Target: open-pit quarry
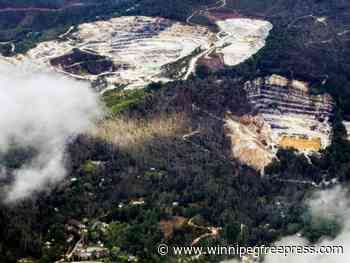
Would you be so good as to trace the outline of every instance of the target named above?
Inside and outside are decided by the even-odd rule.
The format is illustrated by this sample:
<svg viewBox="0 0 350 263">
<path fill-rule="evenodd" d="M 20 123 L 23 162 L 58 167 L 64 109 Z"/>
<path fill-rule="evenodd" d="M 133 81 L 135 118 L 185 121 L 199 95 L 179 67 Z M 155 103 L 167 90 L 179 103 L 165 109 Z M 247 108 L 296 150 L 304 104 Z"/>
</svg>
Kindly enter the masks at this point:
<svg viewBox="0 0 350 263">
<path fill-rule="evenodd" d="M 50 67 L 54 70 L 72 77 L 89 81 L 100 91 L 116 88 L 141 88 L 154 81 L 169 81 L 177 79 L 186 79 L 195 72 L 196 65 L 202 60 L 221 59 L 223 65 L 233 66 L 243 62 L 260 50 L 264 45 L 273 25 L 268 21 L 244 18 L 229 18 L 215 21 L 220 32 L 212 32 L 207 27 L 183 23 L 157 17 L 125 16 L 83 24 L 71 28 L 56 40 L 43 42 L 23 55 L 18 55 L 9 59 L 15 63 L 32 62 L 29 64 L 45 68 Z M 315 152 L 329 145 L 332 128 L 329 122 L 333 108 L 333 101 L 329 95 L 310 95 L 308 83 L 296 80 L 290 80 L 278 75 L 257 78 L 244 84 L 244 88 L 255 112 L 251 115 L 240 118 L 226 118 L 226 131 L 233 144 L 233 156 L 261 171 L 273 158 L 278 148 L 293 148 L 306 153 Z"/>
<path fill-rule="evenodd" d="M 162 80 L 161 71 L 162 66 L 190 55 L 198 50 L 208 48 L 210 33 L 205 27 L 189 26 L 161 18 L 139 17 L 121 17 L 108 20 L 82 24 L 62 39 L 41 43 L 35 48 L 29 51 L 24 58 L 32 60 L 43 65 L 50 65 L 57 70 L 74 77 L 93 81 L 103 77 L 112 86 L 142 87 L 153 80 Z M 88 69 L 97 68 L 94 72 Z"/>
<path fill-rule="evenodd" d="M 51 67 L 55 70 L 75 78 L 83 79 L 93 82 L 99 90 L 103 90 L 118 87 L 136 88 L 143 87 L 153 81 L 168 81 L 176 79 L 186 79 L 194 72 L 199 59 L 205 57 L 210 60 L 212 54 L 220 54 L 223 58 L 224 64 L 233 66 L 242 62 L 254 54 L 263 47 L 272 25 L 266 21 L 240 18 L 217 21 L 220 32 L 216 33 L 212 32 L 206 27 L 186 24 L 158 17 L 126 16 L 82 24 L 75 28 L 70 28 L 68 32 L 62 35 L 56 40 L 43 42 L 23 55 L 18 55 L 11 60 L 16 63 L 28 60 L 40 66 Z"/>
<path fill-rule="evenodd" d="M 246 83 L 244 87 L 247 93 L 248 99 L 254 110 L 253 115 L 236 118 L 229 117 L 226 121 L 226 132 L 232 142 L 232 152 L 234 157 L 240 159 L 241 161 L 261 170 L 271 161 L 278 148 L 293 148 L 299 151 L 307 154 L 319 151 L 329 145 L 332 128 L 329 120 L 333 113 L 334 103 L 329 94 L 315 95 L 310 94 L 308 83 L 296 80 L 290 80 L 281 76 L 273 75 L 272 76 L 262 77 Z"/>
</svg>

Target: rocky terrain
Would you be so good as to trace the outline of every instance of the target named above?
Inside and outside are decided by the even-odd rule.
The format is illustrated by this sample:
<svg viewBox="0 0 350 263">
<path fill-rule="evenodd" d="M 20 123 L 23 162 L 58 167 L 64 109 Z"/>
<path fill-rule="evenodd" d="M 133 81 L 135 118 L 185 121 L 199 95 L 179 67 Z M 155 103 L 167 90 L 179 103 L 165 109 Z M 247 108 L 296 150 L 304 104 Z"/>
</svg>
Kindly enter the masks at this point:
<svg viewBox="0 0 350 263">
<path fill-rule="evenodd" d="M 326 147 L 330 144 L 331 127 L 329 121 L 332 114 L 334 104 L 330 95 L 310 95 L 308 84 L 297 80 L 289 80 L 276 74 L 265 78 L 259 78 L 252 82 L 248 82 L 245 87 L 248 92 L 248 98 L 258 113 L 262 115 L 265 121 L 269 123 L 272 129 L 272 136 L 277 144 L 282 147 L 293 147 L 302 151 L 316 151 Z"/>
<path fill-rule="evenodd" d="M 232 147 L 232 157 L 237 159 L 243 163 L 255 168 L 256 169 L 262 171 L 272 160 L 274 156 L 274 152 L 272 150 L 273 141 L 271 137 L 271 129 L 268 123 L 260 116 L 244 116 L 240 118 L 227 117 L 225 125 L 225 133 L 231 141 Z"/>
<path fill-rule="evenodd" d="M 278 148 L 293 148 L 306 153 L 316 152 L 327 147 L 330 143 L 332 128 L 329 120 L 333 113 L 334 102 L 329 95 L 310 95 L 308 83 L 296 80 L 290 80 L 281 76 L 275 75 L 263 77 L 245 83 L 248 99 L 254 110 L 253 116 L 247 116 L 239 118 L 229 118 L 226 123 L 227 133 L 231 139 L 233 156 L 241 161 L 261 170 L 271 161 Z"/>
<path fill-rule="evenodd" d="M 264 46 L 266 38 L 273 25 L 266 21 L 247 19 L 229 19 L 216 22 L 222 31 L 215 34 L 205 27 L 187 25 L 162 18 L 136 17 L 117 17 L 109 20 L 82 24 L 75 29 L 71 28 L 57 40 L 40 43 L 37 47 L 28 51 L 24 56 L 19 55 L 13 59 L 16 63 L 28 60 L 43 67 L 50 66 L 56 70 L 72 77 L 88 80 L 100 84 L 99 89 L 121 87 L 135 88 L 142 87 L 153 81 L 168 81 L 175 78 L 180 79 L 186 79 L 194 72 L 199 59 L 205 57 L 210 60 L 210 53 L 222 54 L 226 65 L 236 65 L 246 60 Z M 176 71 L 176 76 L 170 72 Z"/>
<path fill-rule="evenodd" d="M 111 87 L 117 86 L 142 87 L 149 82 L 162 79 L 161 72 L 161 67 L 190 55 L 197 50 L 209 48 L 209 39 L 211 34 L 206 28 L 189 26 L 161 18 L 139 17 L 121 17 L 108 20 L 82 24 L 73 33 L 65 35 L 64 39 L 42 43 L 30 51 L 23 57 L 18 57 L 19 60 L 29 60 L 37 62 L 43 66 L 50 65 L 57 70 L 75 77 L 93 81 L 103 77 Z M 88 62 L 96 61 L 96 57 L 110 63 L 102 68 L 97 72 L 82 70 Z M 81 54 L 95 56 L 93 60 L 86 60 Z"/>
<path fill-rule="evenodd" d="M 244 18 L 233 18 L 229 19 L 216 21 L 221 31 L 217 34 L 219 41 L 218 47 L 220 46 L 218 53 L 222 53 L 224 57 L 224 63 L 231 66 L 236 65 L 243 62 L 260 50 L 261 48 L 265 46 L 265 41 L 268 36 L 270 31 L 273 27 L 271 23 L 267 21 L 263 20 L 250 19 Z"/>
<path fill-rule="evenodd" d="M 130 89 L 139 88 L 155 81 L 166 82 L 175 79 L 187 79 L 193 74 L 198 63 L 205 60 L 213 64 L 219 57 L 223 64 L 232 66 L 242 63 L 261 49 L 273 25 L 267 21 L 244 18 L 229 18 L 216 21 L 220 32 L 215 33 L 202 26 L 185 24 L 162 18 L 140 17 L 132 16 L 81 24 L 78 28 L 72 27 L 57 40 L 40 43 L 36 48 L 30 50 L 24 55 L 8 59 L 14 63 L 33 62 L 40 67 L 50 66 L 52 69 L 72 77 L 89 81 L 100 91 L 122 87 Z M 331 132 L 329 121 L 334 104 L 329 96 L 310 96 L 308 84 L 297 80 L 289 80 L 276 74 L 263 78 L 258 78 L 245 84 L 249 101 L 255 110 L 253 115 L 242 118 L 227 118 L 226 125 L 227 136 L 232 140 L 234 157 L 260 170 L 264 168 L 272 159 L 279 147 L 285 148 L 292 147 L 304 152 L 318 151 L 329 145 Z M 254 151 L 260 151 L 259 155 L 253 155 Z"/>
<path fill-rule="evenodd" d="M 346 130 L 347 135 L 347 139 L 350 140 L 350 121 L 343 121 L 343 124 Z"/>
</svg>

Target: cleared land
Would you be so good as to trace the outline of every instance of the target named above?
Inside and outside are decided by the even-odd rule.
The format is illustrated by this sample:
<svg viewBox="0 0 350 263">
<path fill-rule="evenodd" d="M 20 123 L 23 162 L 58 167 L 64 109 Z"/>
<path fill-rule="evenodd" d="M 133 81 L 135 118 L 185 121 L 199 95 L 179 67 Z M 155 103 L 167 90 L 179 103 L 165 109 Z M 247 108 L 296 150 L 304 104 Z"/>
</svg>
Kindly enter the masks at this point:
<svg viewBox="0 0 350 263">
<path fill-rule="evenodd" d="M 295 80 L 290 80 L 278 75 L 273 75 L 263 78 L 259 78 L 252 82 L 246 83 L 246 89 L 248 93 L 248 99 L 255 109 L 271 127 L 272 131 L 272 136 L 274 143 L 284 148 L 292 147 L 302 151 L 317 151 L 330 145 L 331 126 L 329 120 L 332 115 L 334 104 L 330 96 L 326 94 L 322 95 L 311 95 L 309 92 L 309 87 L 307 83 Z"/>
<path fill-rule="evenodd" d="M 104 84 L 99 90 L 113 89 L 117 87 L 138 88 L 143 87 L 153 81 L 169 81 L 175 79 L 188 79 L 195 71 L 196 66 L 201 58 L 211 59 L 210 54 L 215 53 L 223 56 L 225 65 L 235 65 L 244 61 L 260 50 L 265 44 L 265 40 L 272 26 L 269 22 L 265 21 L 249 19 L 229 19 L 216 22 L 222 30 L 216 35 L 206 27 L 189 25 L 162 18 L 156 18 L 129 16 L 83 24 L 74 29 L 70 28 L 69 32 L 62 35 L 60 39 L 41 43 L 35 48 L 28 51 L 24 56 L 20 55 L 14 58 L 15 63 L 29 60 L 43 67 L 51 66 L 55 70 L 76 78 L 83 79 L 96 83 L 100 82 Z M 175 66 L 176 75 L 167 73 L 174 71 Z"/>
</svg>

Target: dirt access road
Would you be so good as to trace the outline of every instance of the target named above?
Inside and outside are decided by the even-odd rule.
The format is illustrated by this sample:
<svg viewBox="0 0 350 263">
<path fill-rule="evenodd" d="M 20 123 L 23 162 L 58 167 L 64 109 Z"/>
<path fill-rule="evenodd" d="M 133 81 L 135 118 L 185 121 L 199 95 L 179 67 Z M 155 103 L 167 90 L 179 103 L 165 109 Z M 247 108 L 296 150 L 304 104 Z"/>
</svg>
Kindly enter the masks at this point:
<svg viewBox="0 0 350 263">
<path fill-rule="evenodd" d="M 216 47 L 216 45 L 213 45 L 212 47 L 206 50 L 205 50 L 193 58 L 191 60 L 187 71 L 183 79 L 186 80 L 190 77 L 190 76 L 195 70 L 198 60 L 204 56 L 205 56 L 211 53 Z M 187 23 L 194 26 L 195 24 L 191 22 L 191 20 L 194 16 L 198 15 L 214 10 L 220 9 L 226 6 L 226 0 L 219 0 L 214 7 L 207 7 L 204 9 L 197 10 L 192 13 L 186 20 Z"/>
</svg>

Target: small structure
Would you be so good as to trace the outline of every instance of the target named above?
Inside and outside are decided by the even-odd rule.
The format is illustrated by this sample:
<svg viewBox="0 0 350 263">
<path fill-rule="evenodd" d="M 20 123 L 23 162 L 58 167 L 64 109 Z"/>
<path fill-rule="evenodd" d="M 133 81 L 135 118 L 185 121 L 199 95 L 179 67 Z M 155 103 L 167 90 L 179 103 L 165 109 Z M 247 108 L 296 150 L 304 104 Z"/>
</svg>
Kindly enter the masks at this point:
<svg viewBox="0 0 350 263">
<path fill-rule="evenodd" d="M 136 206 L 137 205 L 141 205 L 145 204 L 144 198 L 137 198 L 139 199 L 134 199 L 130 201 L 130 205 Z"/>
<path fill-rule="evenodd" d="M 73 260 L 86 261 L 91 260 L 95 260 L 107 257 L 108 255 L 109 257 L 109 253 L 108 249 L 104 248 L 100 246 L 90 246 L 92 247 L 81 248 L 77 249 L 72 256 Z"/>
</svg>

